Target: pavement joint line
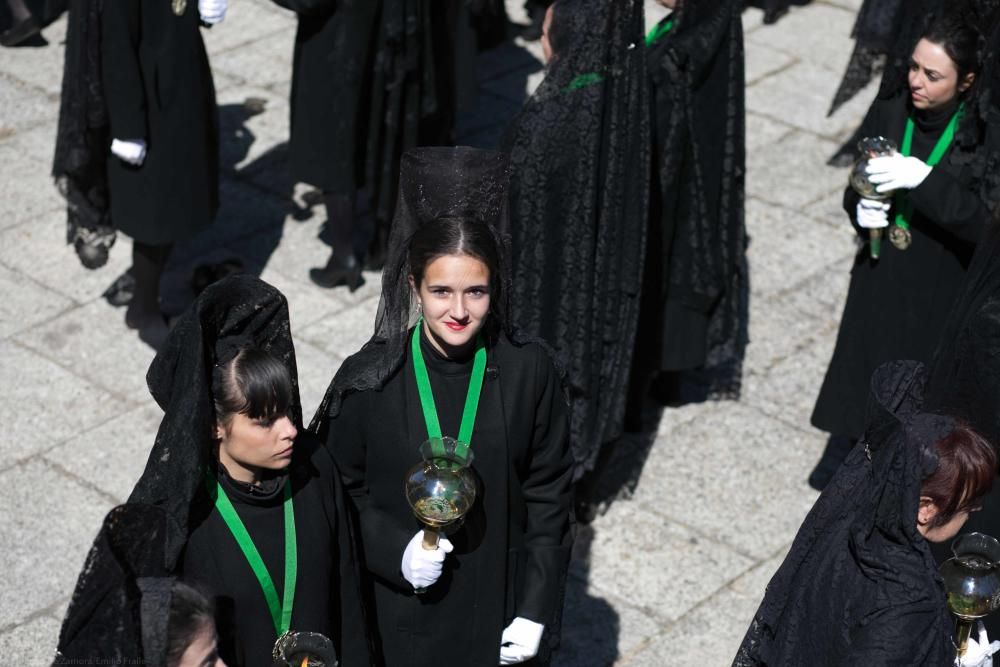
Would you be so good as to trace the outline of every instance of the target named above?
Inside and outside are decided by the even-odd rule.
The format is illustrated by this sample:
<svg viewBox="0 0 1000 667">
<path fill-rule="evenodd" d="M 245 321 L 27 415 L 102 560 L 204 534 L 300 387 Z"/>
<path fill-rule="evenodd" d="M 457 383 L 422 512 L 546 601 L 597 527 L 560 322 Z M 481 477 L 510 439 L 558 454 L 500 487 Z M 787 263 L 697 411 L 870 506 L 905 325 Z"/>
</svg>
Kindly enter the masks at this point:
<svg viewBox="0 0 1000 667">
<path fill-rule="evenodd" d="M 91 482 L 80 477 L 60 464 L 45 457 L 38 457 L 39 462 L 54 472 L 63 476 L 82 487 L 97 494 L 114 506 L 121 505 L 124 501 L 107 492 Z M 95 529 L 95 536 L 97 531 Z"/>
<path fill-rule="evenodd" d="M 44 607 L 34 610 L 19 620 L 0 627 L 0 635 L 6 635 L 36 620 L 47 617 L 51 618 L 59 622 L 61 626 L 62 618 L 58 613 L 61 606 L 70 600 L 70 597 L 64 597 Z"/>
<path fill-rule="evenodd" d="M 140 411 L 145 410 L 147 406 L 141 404 L 126 410 L 119 412 L 110 417 L 74 433 L 62 439 L 57 440 L 51 439 L 52 445 L 36 451 L 30 455 L 21 459 L 15 460 L 14 464 L 9 467 L 19 466 L 26 464 L 34 459 L 44 459 L 49 462 L 55 462 L 48 454 L 76 439 L 89 434 L 107 425 L 111 422 Z M 4 472 L 10 468 L 4 468 Z"/>
<path fill-rule="evenodd" d="M 756 399 L 749 399 L 743 404 L 764 416 L 779 422 L 785 426 L 806 435 L 817 436 L 823 433 L 810 425 L 807 429 L 797 422 L 791 422 L 784 418 L 776 414 L 769 412 L 761 406 L 756 403 Z"/>
<path fill-rule="evenodd" d="M 16 85 L 27 88 L 51 101 L 58 101 L 61 96 L 58 94 L 50 93 L 40 86 L 31 82 L 22 80 L 21 78 L 4 70 L 0 70 L 0 77 Z"/>
<path fill-rule="evenodd" d="M 776 75 L 781 74 L 796 66 L 802 62 L 799 57 L 772 45 L 769 41 L 767 44 L 759 44 L 791 58 L 791 60 L 777 68 L 761 75 L 754 79 L 745 82 L 745 88 L 748 89 Z"/>
<path fill-rule="evenodd" d="M 258 41 L 262 41 L 283 33 L 287 33 L 291 30 L 289 26 L 282 26 L 269 32 L 261 34 L 253 38 L 237 44 L 226 47 L 220 50 L 213 50 L 208 52 L 208 56 L 210 63 L 213 59 L 226 54 L 232 51 L 252 46 Z M 289 41 L 289 46 L 294 48 L 294 32 Z M 230 73 L 226 72 L 227 76 Z"/>
<path fill-rule="evenodd" d="M 841 133 L 833 134 L 823 134 L 812 129 L 803 127 L 775 117 L 764 111 L 752 111 L 753 115 L 761 117 L 800 133 L 837 145 L 838 149 L 843 140 L 839 139 Z M 790 132 L 770 143 L 774 144 L 785 140 L 794 133 Z"/>
<path fill-rule="evenodd" d="M 700 529 L 696 528 L 684 521 L 679 520 L 665 512 L 658 510 L 653 506 L 649 505 L 646 501 L 638 501 L 637 505 L 641 508 L 674 525 L 681 527 L 701 540 L 710 544 L 720 546 L 740 556 L 755 562 L 759 557 L 743 550 L 743 549 L 720 539 L 709 535 Z"/>
<path fill-rule="evenodd" d="M 116 390 L 113 390 L 89 378 L 82 376 L 57 358 L 53 358 L 43 350 L 31 346 L 17 337 L 37 327 L 32 327 L 27 330 L 11 338 L 7 339 L 11 343 L 54 364 L 83 382 L 88 385 L 99 389 L 109 394 L 114 398 L 119 400 L 132 407 L 139 405 L 134 400 Z"/>
</svg>

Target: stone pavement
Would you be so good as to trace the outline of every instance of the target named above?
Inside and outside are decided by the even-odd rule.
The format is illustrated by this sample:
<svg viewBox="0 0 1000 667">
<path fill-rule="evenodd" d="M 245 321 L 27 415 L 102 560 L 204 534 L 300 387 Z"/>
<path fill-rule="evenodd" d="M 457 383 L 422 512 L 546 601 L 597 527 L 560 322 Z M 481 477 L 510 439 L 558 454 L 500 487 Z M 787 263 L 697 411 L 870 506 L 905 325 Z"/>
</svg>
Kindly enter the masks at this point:
<svg viewBox="0 0 1000 667">
<path fill-rule="evenodd" d="M 663 411 L 652 443 L 622 443 L 645 467 L 631 497 L 619 501 L 580 534 L 570 579 L 560 666 L 728 665 L 770 578 L 815 496 L 804 481 L 824 442 L 807 420 L 832 347 L 846 287 L 854 240 L 838 204 L 846 173 L 824 166 L 825 160 L 858 123 L 874 91 L 869 90 L 830 119 L 824 115 L 851 49 L 849 35 L 860 0 L 819 0 L 793 11 L 775 26 L 762 26 L 760 11 L 746 11 L 748 134 L 747 212 L 752 280 L 751 325 L 743 400 L 697 405 Z M 0 50 L 0 421 L 8 433 L 0 442 L 0 663 L 48 665 L 76 576 L 105 511 L 125 498 L 142 468 L 161 415 L 145 389 L 144 374 L 152 356 L 99 294 L 129 264 L 129 241 L 120 237 L 107 267 L 86 272 L 64 241 L 64 207 L 49 178 L 62 65 L 65 18 L 45 30 L 48 46 Z M 179 310 L 191 298 L 183 278 L 196 262 L 239 256 L 289 297 L 304 404 L 309 413 L 342 360 L 367 339 L 377 302 L 378 276 L 354 294 L 312 288 L 305 271 L 324 262 L 328 249 L 316 239 L 323 215 L 313 192 L 290 183 L 284 169 L 294 17 L 265 0 L 233 0 L 226 22 L 205 33 L 221 107 L 224 171 L 219 222 L 201 238 L 177 248 L 164 297 L 168 308 Z M 480 107 L 462 123 L 462 142 L 489 146 L 541 74 L 536 47 L 511 42 L 480 57 Z M 522 3 L 507 0 L 515 16 Z"/>
</svg>

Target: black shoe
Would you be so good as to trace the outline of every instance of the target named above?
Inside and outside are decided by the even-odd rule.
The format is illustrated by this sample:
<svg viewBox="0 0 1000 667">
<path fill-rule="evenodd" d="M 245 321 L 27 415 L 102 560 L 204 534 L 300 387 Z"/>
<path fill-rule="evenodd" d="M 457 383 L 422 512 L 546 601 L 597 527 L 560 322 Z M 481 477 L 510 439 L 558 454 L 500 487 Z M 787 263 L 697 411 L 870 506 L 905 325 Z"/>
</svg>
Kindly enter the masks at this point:
<svg viewBox="0 0 1000 667">
<path fill-rule="evenodd" d="M 131 269 L 128 269 L 117 278 L 102 294 L 102 295 L 109 304 L 115 307 L 127 306 L 133 299 L 135 287 L 135 279 Z"/>
<path fill-rule="evenodd" d="M 25 41 L 41 32 L 41 25 L 32 15 L 7 30 L 0 34 L 0 45 L 7 47 L 15 46 Z"/>
<path fill-rule="evenodd" d="M 346 285 L 350 292 L 354 292 L 366 282 L 361 274 L 362 268 L 356 257 L 351 255 L 346 258 L 341 258 L 335 253 L 332 254 L 325 267 L 310 269 L 309 275 L 311 280 L 320 287 L 329 288 Z"/>
</svg>

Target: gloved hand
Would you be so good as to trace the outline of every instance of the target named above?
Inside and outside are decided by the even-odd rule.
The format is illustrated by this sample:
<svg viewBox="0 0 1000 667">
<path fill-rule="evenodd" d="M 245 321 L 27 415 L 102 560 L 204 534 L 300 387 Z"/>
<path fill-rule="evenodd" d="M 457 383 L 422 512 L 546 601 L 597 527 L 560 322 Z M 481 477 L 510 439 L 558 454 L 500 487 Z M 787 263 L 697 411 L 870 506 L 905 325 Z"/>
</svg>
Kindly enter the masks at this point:
<svg viewBox="0 0 1000 667">
<path fill-rule="evenodd" d="M 500 649 L 500 665 L 509 665 L 521 663 L 531 659 L 537 655 L 541 638 L 544 630 L 544 625 L 534 622 L 522 617 L 515 617 L 502 634 L 502 641 Z"/>
<path fill-rule="evenodd" d="M 888 226 L 888 214 L 891 204 L 887 201 L 882 201 L 865 198 L 861 198 L 856 208 L 856 219 L 858 226 L 867 229 L 873 229 L 884 228 Z"/>
<path fill-rule="evenodd" d="M 404 551 L 401 564 L 401 571 L 404 578 L 415 588 L 426 588 L 434 584 L 441 575 L 445 558 L 453 549 L 453 544 L 446 538 L 440 537 L 437 548 L 433 550 L 424 549 L 422 545 L 423 531 L 418 531 L 407 545 Z"/>
<path fill-rule="evenodd" d="M 899 153 L 889 156 L 872 158 L 868 163 L 866 170 L 870 183 L 877 184 L 876 191 L 884 193 L 899 189 L 913 189 L 920 185 L 933 169 L 920 159 L 913 157 L 905 157 Z"/>
<path fill-rule="evenodd" d="M 146 155 L 146 143 L 144 139 L 128 140 L 113 139 L 110 151 L 117 157 L 126 162 L 135 166 L 141 166 Z"/>
<path fill-rule="evenodd" d="M 227 9 L 227 0 L 199 0 L 198 7 L 201 21 L 209 25 L 213 25 L 219 23 L 224 19 Z"/>
<path fill-rule="evenodd" d="M 993 667 L 993 662 L 992 655 L 996 653 L 1000 648 L 1000 641 L 989 642 L 986 630 L 982 621 L 977 621 L 978 641 L 970 637 L 965 654 L 956 660 L 956 667 Z"/>
</svg>

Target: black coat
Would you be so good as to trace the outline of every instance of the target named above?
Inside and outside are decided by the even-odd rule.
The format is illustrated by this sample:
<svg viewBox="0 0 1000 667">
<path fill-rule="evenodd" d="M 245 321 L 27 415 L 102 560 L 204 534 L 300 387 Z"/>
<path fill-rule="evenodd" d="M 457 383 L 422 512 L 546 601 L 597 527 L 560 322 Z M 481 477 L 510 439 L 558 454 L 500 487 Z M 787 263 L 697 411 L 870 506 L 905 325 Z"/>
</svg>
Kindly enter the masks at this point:
<svg viewBox="0 0 1000 667">
<path fill-rule="evenodd" d="M 291 478 L 298 549 L 298 569 L 290 630 L 319 632 L 332 639 L 343 667 L 369 664 L 356 563 L 351 546 L 349 526 L 339 475 L 329 453 L 307 432 L 296 439 Z M 261 587 L 232 534 L 204 491 L 196 498 L 191 531 L 183 557 L 183 577 L 204 587 L 215 603 L 220 655 L 227 663 L 247 667 L 271 667 L 271 652 L 277 637 Z M 283 485 L 264 497 L 252 496 L 221 472 L 220 480 L 261 555 L 281 600 L 284 588 L 284 538 Z"/>
<path fill-rule="evenodd" d="M 358 513 L 364 562 L 367 568 L 383 663 L 389 667 L 457 665 L 472 667 L 492 667 L 498 663 L 502 630 L 517 615 L 552 627 L 558 621 L 560 594 L 569 558 L 572 460 L 567 441 L 567 409 L 553 365 L 545 352 L 535 344 L 517 348 L 503 338 L 491 349 L 472 441 L 473 466 L 480 479 L 477 501 L 462 525 L 449 536 L 455 549 L 447 556 L 443 575 L 426 593 L 416 596 L 400 570 L 404 548 L 420 527 L 406 501 L 403 482 L 407 471 L 421 460 L 417 448 L 427 438 L 411 358 L 380 390 L 347 394 L 338 416 L 330 421 L 328 442 Z M 457 433 L 472 363 L 457 363 L 438 357 L 425 342 L 424 353 L 444 435 Z"/>
<path fill-rule="evenodd" d="M 168 1 L 152 2 L 139 0 L 118 0 L 104 3 L 102 21 L 102 71 L 112 137 L 123 140 L 146 139 L 147 155 L 141 167 L 133 167 L 112 156 L 106 161 L 113 223 L 118 229 L 144 243 L 163 244 L 188 238 L 212 222 L 218 206 L 218 120 L 212 76 L 200 31 L 200 19 L 196 0 L 188 0 L 183 16 L 175 16 Z"/>
<path fill-rule="evenodd" d="M 883 239 L 880 260 L 870 261 L 868 245 L 861 246 L 854 262 L 850 286 L 835 349 L 812 416 L 812 424 L 825 432 L 857 438 L 863 433 L 867 383 L 876 367 L 895 358 L 929 362 L 940 337 L 945 320 L 961 287 L 977 241 L 990 218 L 988 207 L 972 187 L 972 168 L 955 166 L 947 154 L 920 186 L 907 193 L 914 210 L 911 222 L 912 247 L 902 252 Z M 875 102 L 861 130 L 862 136 L 882 135 L 901 143 L 908 111 L 906 94 Z M 924 126 L 918 121 L 914 134 L 912 155 L 926 160 L 947 122 L 947 117 Z M 844 206 L 853 224 L 859 196 L 850 187 L 845 191 Z M 895 205 L 888 216 L 891 224 L 896 212 Z M 865 238 L 868 232 L 858 229 Z"/>
<path fill-rule="evenodd" d="M 294 179 L 327 191 L 352 194 L 362 180 L 363 156 L 368 124 L 367 109 L 376 26 L 381 2 L 373 0 L 344 3 L 327 0 L 277 0 L 279 4 L 295 11 L 299 17 L 294 49 L 291 106 L 290 168 Z"/>
</svg>

